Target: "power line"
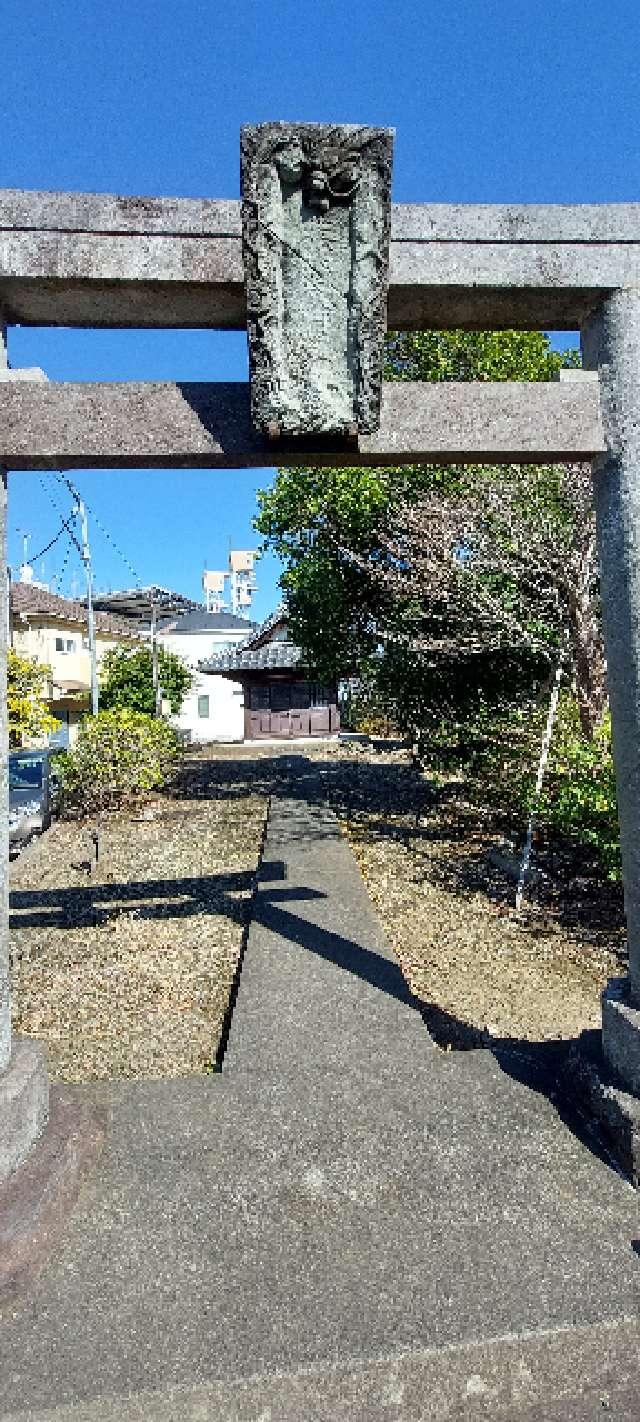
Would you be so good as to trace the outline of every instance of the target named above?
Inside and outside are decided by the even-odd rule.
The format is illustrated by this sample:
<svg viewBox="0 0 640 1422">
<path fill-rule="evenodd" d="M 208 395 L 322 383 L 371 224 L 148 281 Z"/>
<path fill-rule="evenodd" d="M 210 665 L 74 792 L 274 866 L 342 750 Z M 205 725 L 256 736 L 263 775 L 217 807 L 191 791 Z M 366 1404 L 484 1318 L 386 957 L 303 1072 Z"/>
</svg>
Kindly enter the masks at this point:
<svg viewBox="0 0 640 1422">
<path fill-rule="evenodd" d="M 75 539 L 70 526 L 70 519 L 63 519 L 61 527 L 56 534 L 45 547 L 36 554 L 31 556 L 30 562 L 35 563 L 47 553 L 57 542 L 66 530 L 69 537 Z"/>
<path fill-rule="evenodd" d="M 71 527 L 71 519 L 67 520 L 66 525 L 70 540 L 76 547 L 82 560 L 86 581 L 86 598 L 88 625 L 88 635 L 91 664 L 91 700 L 92 714 L 96 715 L 99 709 L 99 695 L 95 619 L 93 603 L 93 575 L 86 506 L 79 492 L 73 483 L 59 471 L 58 477 L 68 488 L 74 500 L 74 515 L 78 520 L 80 530 L 81 544 L 77 539 Z"/>
<path fill-rule="evenodd" d="M 104 526 L 93 508 L 89 504 L 85 498 L 84 503 L 93 520 L 105 539 L 113 549 L 131 574 L 136 584 L 141 586 L 142 581 L 138 573 L 127 557 L 122 551 L 111 534 Z M 54 471 L 56 479 L 66 484 L 75 497 L 78 497 L 77 491 L 68 479 L 59 471 Z"/>
<path fill-rule="evenodd" d="M 39 482 L 42 489 L 58 516 L 63 519 L 64 515 L 59 505 L 53 496 L 50 488 L 48 484 L 45 483 L 41 474 L 39 477 Z"/>
</svg>

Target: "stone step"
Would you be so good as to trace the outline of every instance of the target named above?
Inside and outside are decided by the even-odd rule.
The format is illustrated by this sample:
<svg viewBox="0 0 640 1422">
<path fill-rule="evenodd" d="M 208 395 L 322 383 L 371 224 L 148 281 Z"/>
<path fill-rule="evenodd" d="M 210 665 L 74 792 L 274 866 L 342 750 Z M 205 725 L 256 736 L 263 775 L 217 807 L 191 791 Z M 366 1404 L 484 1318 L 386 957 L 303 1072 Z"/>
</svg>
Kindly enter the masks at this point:
<svg viewBox="0 0 640 1422">
<path fill-rule="evenodd" d="M 639 1260 L 631 1244 L 640 1235 L 636 1194 L 580 1144 L 543 1098 L 489 1069 L 474 1093 L 471 1063 L 435 1076 L 432 1102 L 357 1083 L 346 1091 L 339 1075 L 325 1082 L 313 1074 L 296 1082 L 259 1082 L 253 1077 L 64 1088 L 100 1110 L 107 1128 L 98 1171 L 86 1182 L 62 1243 L 25 1304 L 3 1314 L 0 1332 L 0 1416 L 122 1394 L 206 1385 L 319 1368 L 326 1373 L 366 1360 L 448 1348 L 547 1329 L 584 1327 L 634 1312 L 638 1305 Z"/>
<path fill-rule="evenodd" d="M 587 1327 L 505 1335 L 491 1340 L 354 1361 L 341 1366 L 317 1367 L 300 1371 L 158 1390 L 148 1389 L 126 1395 L 93 1397 L 57 1407 L 5 1414 L 4 1422 L 206 1422 L 354 1422 L 424 1422 L 429 1417 L 445 1422 L 551 1422 L 598 1422 L 608 1415 L 620 1422 L 638 1422 L 637 1384 L 623 1381 L 635 1377 L 640 1341 L 639 1322 L 623 1319 Z"/>
</svg>

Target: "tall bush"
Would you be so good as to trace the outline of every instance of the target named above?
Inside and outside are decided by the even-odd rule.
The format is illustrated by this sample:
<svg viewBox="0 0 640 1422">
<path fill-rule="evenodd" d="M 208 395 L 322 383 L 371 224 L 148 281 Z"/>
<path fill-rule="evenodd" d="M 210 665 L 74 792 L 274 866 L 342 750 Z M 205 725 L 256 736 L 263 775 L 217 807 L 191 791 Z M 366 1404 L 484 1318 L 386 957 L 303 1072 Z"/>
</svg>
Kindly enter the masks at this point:
<svg viewBox="0 0 640 1422">
<path fill-rule="evenodd" d="M 51 667 L 38 663 L 37 659 L 19 655 L 13 648 L 9 648 L 7 655 L 7 702 L 9 741 L 10 746 L 17 747 L 42 740 L 57 728 L 59 723 L 52 715 L 46 697 L 46 684 L 51 675 Z"/>
<path fill-rule="evenodd" d="M 180 756 L 180 743 L 174 730 L 163 721 L 136 711 L 118 709 L 99 713 L 83 720 L 75 747 L 58 758 L 60 778 L 60 801 L 63 812 L 88 813 L 134 801 L 149 792 L 163 787 L 171 779 Z"/>
</svg>

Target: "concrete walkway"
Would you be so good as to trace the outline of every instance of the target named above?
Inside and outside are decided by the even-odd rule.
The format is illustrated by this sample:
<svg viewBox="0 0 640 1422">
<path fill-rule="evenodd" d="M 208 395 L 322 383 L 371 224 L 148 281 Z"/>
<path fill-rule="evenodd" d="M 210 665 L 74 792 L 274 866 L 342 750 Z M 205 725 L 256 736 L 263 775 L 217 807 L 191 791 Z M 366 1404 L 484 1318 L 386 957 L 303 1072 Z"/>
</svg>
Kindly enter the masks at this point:
<svg viewBox="0 0 640 1422">
<path fill-rule="evenodd" d="M 638 1418 L 640 1218 L 637 1195 L 563 1123 L 549 1099 L 506 1075 L 488 1052 L 443 1055 L 434 1047 L 376 924 L 355 862 L 304 761 L 291 761 L 292 787 L 272 805 L 261 878 L 221 1075 L 201 1079 L 56 1088 L 60 1102 L 95 1102 L 106 1116 L 106 1146 L 47 1267 L 27 1297 L 6 1308 L 0 1324 L 0 1418 L 83 1419 L 213 1419 L 217 1422 L 302 1422 L 306 1419 L 563 1418 Z"/>
</svg>

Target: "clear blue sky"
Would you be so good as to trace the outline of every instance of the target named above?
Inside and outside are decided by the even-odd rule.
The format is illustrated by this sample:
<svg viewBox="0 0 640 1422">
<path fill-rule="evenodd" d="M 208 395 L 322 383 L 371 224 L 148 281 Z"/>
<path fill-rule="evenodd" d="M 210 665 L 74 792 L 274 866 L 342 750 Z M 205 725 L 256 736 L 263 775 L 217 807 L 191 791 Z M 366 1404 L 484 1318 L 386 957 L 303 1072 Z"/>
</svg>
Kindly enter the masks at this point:
<svg viewBox="0 0 640 1422">
<path fill-rule="evenodd" d="M 0 12 L 1 186 L 223 197 L 239 196 L 239 125 L 271 119 L 359 122 L 395 126 L 395 201 L 579 202 L 640 200 L 639 0 L 416 0 L 206 0 L 40 0 L 4 0 Z M 144 582 L 161 582 L 198 597 L 202 565 L 223 566 L 230 537 L 235 546 L 251 546 L 255 488 L 270 481 L 270 471 L 127 473 L 81 471 L 72 477 Z M 243 379 L 246 375 L 246 342 L 238 332 L 96 332 L 13 330 L 9 346 L 12 364 L 41 364 L 51 378 Z M 11 476 L 10 561 L 20 561 L 19 528 L 31 532 L 34 553 L 51 538 L 58 521 L 47 493 L 52 477 L 26 473 Z M 130 584 L 132 577 L 94 524 L 96 572 L 100 586 Z M 274 604 L 277 570 L 273 565 L 260 568 L 259 616 Z M 46 573 L 60 572 L 61 555 L 46 560 Z"/>
</svg>

